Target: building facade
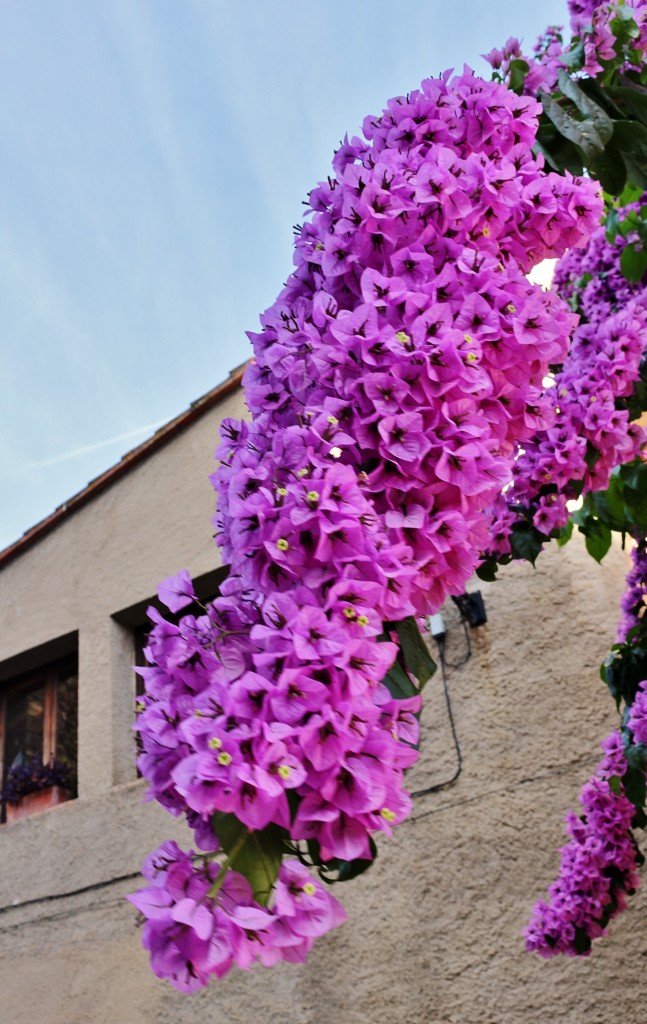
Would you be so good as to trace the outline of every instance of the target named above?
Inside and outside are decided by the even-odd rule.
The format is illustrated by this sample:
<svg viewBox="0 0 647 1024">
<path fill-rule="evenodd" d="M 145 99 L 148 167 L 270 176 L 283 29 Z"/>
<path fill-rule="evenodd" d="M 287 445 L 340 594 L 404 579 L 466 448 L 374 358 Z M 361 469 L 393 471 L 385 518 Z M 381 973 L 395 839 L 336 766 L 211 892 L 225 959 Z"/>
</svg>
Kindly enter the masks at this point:
<svg viewBox="0 0 647 1024">
<path fill-rule="evenodd" d="M 219 556 L 211 531 L 214 499 L 209 480 L 220 419 L 244 414 L 239 371 L 0 555 L 0 685 L 3 773 L 35 751 L 76 760 L 76 778 L 70 781 L 72 799 L 0 826 L 0 1003 L 2 1024 L 174 1024 L 250 1022 L 304 1024 L 532 1024 L 536 1022 L 643 1022 L 641 979 L 647 951 L 647 913 L 641 893 L 587 960 L 544 962 L 523 952 L 521 931 L 533 904 L 556 874 L 564 814 L 599 758 L 598 742 L 616 723 L 613 705 L 598 678 L 598 666 L 612 642 L 627 557 L 614 548 L 600 567 L 591 561 L 578 540 L 542 556 L 536 569 L 512 564 L 494 585 L 481 585 L 490 621 L 471 635 L 472 657 L 465 661 L 467 639 L 455 607 L 446 608 L 448 662 L 447 681 L 463 763 L 452 783 L 459 761 L 439 672 L 428 685 L 423 723 L 424 753 L 411 775 L 415 812 L 381 848 L 375 868 L 336 892 L 349 913 L 348 923 L 316 944 L 308 964 L 238 972 L 187 998 L 151 974 L 126 893 L 138 887 L 139 864 L 165 838 L 188 839 L 182 824 L 145 799 L 145 782 L 137 777 L 132 726 L 138 637 L 158 581 L 187 567 L 205 598 L 217 587 Z"/>
</svg>

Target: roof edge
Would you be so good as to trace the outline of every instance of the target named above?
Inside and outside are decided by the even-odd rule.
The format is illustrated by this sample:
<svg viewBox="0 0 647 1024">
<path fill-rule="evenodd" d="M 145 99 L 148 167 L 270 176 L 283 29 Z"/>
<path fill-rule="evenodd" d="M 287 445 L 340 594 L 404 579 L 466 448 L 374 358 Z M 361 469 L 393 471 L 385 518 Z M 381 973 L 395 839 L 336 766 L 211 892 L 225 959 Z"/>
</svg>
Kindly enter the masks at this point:
<svg viewBox="0 0 647 1024">
<path fill-rule="evenodd" d="M 242 364 L 230 372 L 228 378 L 192 403 L 188 408 L 155 432 L 152 436 L 128 452 L 115 464 L 99 475 L 86 486 L 25 532 L 19 539 L 0 551 L 0 568 L 55 528 L 65 518 L 77 511 L 137 465 L 166 444 L 221 401 L 240 387 L 246 364 Z"/>
</svg>

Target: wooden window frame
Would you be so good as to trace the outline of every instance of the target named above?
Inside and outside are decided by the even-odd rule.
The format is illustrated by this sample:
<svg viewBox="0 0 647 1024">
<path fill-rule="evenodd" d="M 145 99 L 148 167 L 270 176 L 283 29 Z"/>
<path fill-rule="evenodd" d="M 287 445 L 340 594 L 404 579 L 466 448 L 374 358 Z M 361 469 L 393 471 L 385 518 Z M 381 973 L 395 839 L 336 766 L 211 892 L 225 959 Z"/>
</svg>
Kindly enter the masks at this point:
<svg viewBox="0 0 647 1024">
<path fill-rule="evenodd" d="M 39 683 L 44 684 L 45 690 L 43 717 L 43 743 L 41 755 L 44 764 L 48 763 L 52 757 L 57 758 L 58 689 L 61 680 L 73 675 L 77 676 L 77 703 L 78 701 L 78 656 L 68 655 L 63 658 L 0 683 L 0 790 L 5 784 L 5 750 L 7 739 L 7 703 L 10 696 L 33 687 Z M 0 807 L 0 823 L 4 823 L 6 816 L 5 804 L 3 800 Z M 78 767 L 78 749 L 74 769 Z"/>
</svg>

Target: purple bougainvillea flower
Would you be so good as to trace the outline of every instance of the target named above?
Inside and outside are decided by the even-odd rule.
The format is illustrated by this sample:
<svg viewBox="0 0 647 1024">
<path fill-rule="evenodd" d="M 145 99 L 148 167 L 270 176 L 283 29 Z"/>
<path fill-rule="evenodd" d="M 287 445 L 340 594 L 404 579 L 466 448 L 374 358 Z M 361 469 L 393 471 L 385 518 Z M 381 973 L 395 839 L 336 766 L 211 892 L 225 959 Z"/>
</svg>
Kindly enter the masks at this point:
<svg viewBox="0 0 647 1024">
<path fill-rule="evenodd" d="M 158 598 L 174 613 L 178 612 L 193 602 L 196 598 L 190 574 L 185 570 L 180 570 L 176 575 L 167 578 L 158 585 Z"/>
</svg>

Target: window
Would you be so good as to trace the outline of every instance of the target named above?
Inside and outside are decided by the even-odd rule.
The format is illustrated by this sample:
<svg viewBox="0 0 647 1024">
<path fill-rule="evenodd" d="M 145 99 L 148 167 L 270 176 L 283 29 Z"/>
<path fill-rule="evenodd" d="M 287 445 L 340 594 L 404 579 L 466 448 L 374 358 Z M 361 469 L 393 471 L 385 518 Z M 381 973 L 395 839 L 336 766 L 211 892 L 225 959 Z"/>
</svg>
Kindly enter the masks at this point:
<svg viewBox="0 0 647 1024">
<path fill-rule="evenodd" d="M 7 820 L 7 803 L 13 807 L 17 802 L 11 798 L 57 785 L 75 798 L 77 790 L 77 742 L 78 672 L 77 659 L 74 655 L 0 683 L 0 748 L 2 775 L 2 822 Z"/>
<path fill-rule="evenodd" d="M 194 588 L 198 601 L 174 615 L 154 597 L 146 599 L 113 614 L 112 618 L 129 632 L 129 650 L 125 664 L 129 666 L 128 675 L 131 681 L 129 688 L 124 688 L 124 696 L 128 698 L 128 707 L 131 714 L 136 699 L 144 693 L 144 681 L 141 676 L 133 671 L 133 667 L 144 667 L 149 664 L 144 655 L 144 650 L 148 643 L 148 635 L 151 625 L 147 615 L 147 609 L 152 606 L 160 610 L 166 619 L 172 622 L 177 622 L 186 614 L 200 615 L 202 611 L 201 604 L 206 604 L 218 595 L 221 582 L 225 579 L 228 571 L 226 568 L 219 568 L 193 578 Z M 134 744 L 135 758 L 142 751 L 138 735 Z M 124 670 L 124 683 L 127 678 Z"/>
</svg>

